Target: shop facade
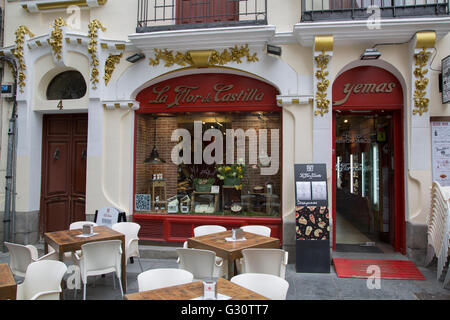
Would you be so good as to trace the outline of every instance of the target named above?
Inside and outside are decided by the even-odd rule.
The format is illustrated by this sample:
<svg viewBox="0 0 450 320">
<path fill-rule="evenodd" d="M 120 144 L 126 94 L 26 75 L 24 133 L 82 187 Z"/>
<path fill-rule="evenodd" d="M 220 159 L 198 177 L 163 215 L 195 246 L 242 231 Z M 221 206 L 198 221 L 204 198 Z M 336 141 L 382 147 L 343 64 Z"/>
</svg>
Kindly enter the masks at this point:
<svg viewBox="0 0 450 320">
<path fill-rule="evenodd" d="M 68 10 L 66 1 L 24 1 L 6 2 L 5 43 L 2 54 L 16 59 L 18 65 L 17 118 L 15 235 L 18 242 L 34 243 L 43 232 L 67 227 L 71 221 L 93 218 L 96 209 L 111 206 L 127 213 L 127 219 L 141 224 L 140 238 L 150 241 L 180 243 L 192 235 L 192 228 L 202 224 L 221 224 L 229 228 L 250 224 L 266 224 L 295 260 L 295 215 L 294 164 L 326 163 L 330 218 L 330 243 L 333 251 L 347 233 L 337 222 L 348 220 L 364 229 L 366 234 L 419 261 L 426 249 L 426 217 L 430 206 L 431 164 L 430 116 L 447 117 L 449 112 L 440 99 L 437 67 L 449 51 L 449 16 L 382 20 L 380 29 L 368 28 L 366 19 L 354 21 L 306 22 L 307 14 L 299 1 L 290 1 L 287 6 L 277 7 L 276 1 L 266 1 L 264 22 L 235 18 L 189 28 L 199 22 L 182 15 L 182 23 L 155 20 L 144 27 L 136 18 L 136 12 L 142 12 L 141 1 L 125 7 L 122 1 L 80 1 L 78 16 Z M 7 121 L 12 104 L 4 99 L 2 150 L 7 150 Z M 375 60 L 361 60 L 361 52 L 375 46 L 382 56 Z M 282 49 L 280 55 L 268 52 L 268 44 Z M 2 168 L 9 161 L 2 152 Z M 5 72 L 5 80 L 12 81 L 11 73 Z"/>
</svg>

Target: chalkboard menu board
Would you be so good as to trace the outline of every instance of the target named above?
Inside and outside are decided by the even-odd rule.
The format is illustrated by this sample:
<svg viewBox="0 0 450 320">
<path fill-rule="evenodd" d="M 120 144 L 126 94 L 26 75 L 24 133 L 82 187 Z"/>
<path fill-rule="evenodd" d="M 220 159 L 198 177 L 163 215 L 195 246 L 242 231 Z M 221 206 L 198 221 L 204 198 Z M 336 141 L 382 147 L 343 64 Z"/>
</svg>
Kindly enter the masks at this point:
<svg viewBox="0 0 450 320">
<path fill-rule="evenodd" d="M 295 180 L 296 214 L 296 266 L 297 272 L 314 272 L 330 273 L 329 217 L 328 204 L 327 181 L 326 164 L 294 164 Z"/>
</svg>

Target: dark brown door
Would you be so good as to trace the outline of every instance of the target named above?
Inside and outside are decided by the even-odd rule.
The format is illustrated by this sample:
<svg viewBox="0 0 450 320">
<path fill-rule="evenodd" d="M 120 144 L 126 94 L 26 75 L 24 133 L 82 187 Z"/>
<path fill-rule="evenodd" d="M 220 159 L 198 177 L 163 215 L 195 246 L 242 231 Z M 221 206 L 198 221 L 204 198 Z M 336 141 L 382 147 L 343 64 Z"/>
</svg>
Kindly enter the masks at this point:
<svg viewBox="0 0 450 320">
<path fill-rule="evenodd" d="M 177 24 L 206 23 L 228 21 L 235 21 L 239 20 L 239 2 L 235 0 L 177 0 Z"/>
<path fill-rule="evenodd" d="M 70 222 L 85 220 L 86 161 L 87 155 L 87 129 L 88 119 L 86 114 L 75 114 L 73 115 L 44 115 L 43 124 L 42 180 L 41 197 L 41 231 L 46 232 L 68 229 Z"/>
</svg>

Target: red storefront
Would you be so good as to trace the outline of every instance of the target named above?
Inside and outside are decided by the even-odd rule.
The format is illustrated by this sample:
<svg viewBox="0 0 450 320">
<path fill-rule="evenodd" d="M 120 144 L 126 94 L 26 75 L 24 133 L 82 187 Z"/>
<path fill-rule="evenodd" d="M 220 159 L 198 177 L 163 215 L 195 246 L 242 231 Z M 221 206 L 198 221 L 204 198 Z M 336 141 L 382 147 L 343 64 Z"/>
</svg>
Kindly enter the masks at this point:
<svg viewBox="0 0 450 320">
<path fill-rule="evenodd" d="M 333 84 L 333 219 L 333 249 L 343 231 L 335 230 L 341 218 L 349 221 L 371 241 L 389 244 L 396 250 L 405 254 L 405 204 L 404 181 L 403 92 L 401 84 L 393 74 L 382 68 L 371 66 L 362 66 L 348 70 L 339 75 Z"/>
<path fill-rule="evenodd" d="M 273 237 L 282 238 L 282 161 L 281 157 L 282 135 L 282 113 L 276 102 L 277 89 L 266 82 L 255 78 L 224 73 L 204 73 L 176 77 L 156 83 L 142 90 L 135 99 L 141 104 L 135 118 L 134 197 L 133 220 L 141 225 L 140 238 L 144 240 L 176 242 L 181 242 L 192 236 L 194 227 L 206 224 L 219 224 L 229 228 L 252 224 L 265 225 L 271 228 Z"/>
</svg>

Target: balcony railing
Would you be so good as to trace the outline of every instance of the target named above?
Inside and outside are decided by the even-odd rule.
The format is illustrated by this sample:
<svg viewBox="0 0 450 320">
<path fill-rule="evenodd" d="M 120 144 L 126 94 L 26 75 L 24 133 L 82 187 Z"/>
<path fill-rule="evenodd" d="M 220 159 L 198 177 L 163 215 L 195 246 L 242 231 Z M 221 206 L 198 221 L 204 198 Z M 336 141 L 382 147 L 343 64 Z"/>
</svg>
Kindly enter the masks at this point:
<svg viewBox="0 0 450 320">
<path fill-rule="evenodd" d="M 449 0 L 302 0 L 302 15 L 301 22 L 316 21 L 322 21 L 362 19 L 389 18 L 426 17 L 440 16 L 449 14 L 449 8 L 448 4 Z"/>
<path fill-rule="evenodd" d="M 150 32 L 168 30 L 220 27 L 251 25 L 263 25 L 267 24 L 267 0 L 138 0 L 138 11 L 136 32 Z"/>
</svg>

